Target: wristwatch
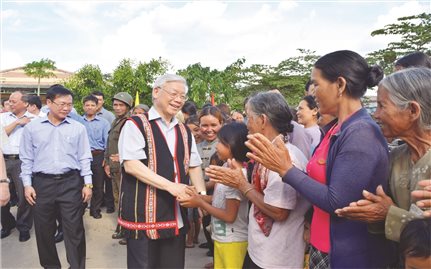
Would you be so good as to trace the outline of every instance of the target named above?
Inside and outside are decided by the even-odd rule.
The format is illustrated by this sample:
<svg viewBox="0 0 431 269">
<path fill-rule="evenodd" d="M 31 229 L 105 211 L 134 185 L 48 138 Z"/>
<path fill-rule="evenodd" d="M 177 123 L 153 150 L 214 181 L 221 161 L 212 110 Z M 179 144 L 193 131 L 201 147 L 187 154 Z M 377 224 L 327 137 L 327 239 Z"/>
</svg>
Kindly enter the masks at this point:
<svg viewBox="0 0 431 269">
<path fill-rule="evenodd" d="M 93 188 L 93 184 L 84 184 L 84 188 L 85 187 L 92 189 Z"/>
<path fill-rule="evenodd" d="M 9 178 L 4 178 L 6 179 L 0 179 L 0 183 L 10 183 L 11 182 Z"/>
<path fill-rule="evenodd" d="M 207 192 L 206 191 L 202 191 L 198 193 L 201 195 L 207 195 Z"/>
</svg>

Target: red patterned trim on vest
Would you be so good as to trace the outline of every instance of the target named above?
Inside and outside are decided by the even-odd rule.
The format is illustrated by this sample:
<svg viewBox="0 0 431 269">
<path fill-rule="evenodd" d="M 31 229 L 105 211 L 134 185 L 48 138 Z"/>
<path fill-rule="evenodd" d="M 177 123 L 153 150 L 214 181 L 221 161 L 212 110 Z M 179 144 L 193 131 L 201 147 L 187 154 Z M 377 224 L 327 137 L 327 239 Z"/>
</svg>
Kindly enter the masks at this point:
<svg viewBox="0 0 431 269">
<path fill-rule="evenodd" d="M 190 161 L 190 155 L 188 143 L 188 136 L 187 131 L 185 127 L 182 123 L 179 123 L 179 129 L 180 129 L 183 140 L 185 153 L 184 159 L 184 163 L 185 174 L 187 175 L 188 173 Z"/>
<path fill-rule="evenodd" d="M 174 221 L 160 222 L 148 223 L 144 223 L 132 222 L 124 220 L 119 217 L 117 220 L 118 222 L 121 226 L 131 230 L 147 230 L 147 231 L 151 230 L 166 229 L 170 229 L 175 228 L 177 227 L 177 223 L 174 219 Z"/>
<path fill-rule="evenodd" d="M 147 156 L 148 164 L 149 169 L 156 173 L 157 169 L 156 151 L 154 145 L 154 141 L 153 132 L 150 123 L 147 118 L 143 115 L 139 115 L 142 121 L 143 125 L 146 134 L 147 139 L 146 144 L 147 142 L 149 156 Z M 146 202 L 145 200 L 146 206 L 145 219 L 148 224 L 156 223 L 157 201 L 157 193 L 156 188 L 147 184 L 146 193 Z M 147 236 L 151 239 L 158 239 L 159 235 L 157 231 L 157 225 L 152 226 L 148 226 L 154 228 L 143 229 L 141 230 L 146 230 Z"/>
</svg>

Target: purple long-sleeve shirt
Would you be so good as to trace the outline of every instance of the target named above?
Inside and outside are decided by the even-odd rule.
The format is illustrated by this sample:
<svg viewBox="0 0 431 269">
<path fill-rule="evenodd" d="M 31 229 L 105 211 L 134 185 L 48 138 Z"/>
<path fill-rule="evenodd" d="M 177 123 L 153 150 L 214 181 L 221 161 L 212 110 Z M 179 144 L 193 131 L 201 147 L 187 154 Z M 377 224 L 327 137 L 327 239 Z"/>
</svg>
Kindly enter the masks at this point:
<svg viewBox="0 0 431 269">
<path fill-rule="evenodd" d="M 344 218 L 340 218 L 333 212 L 337 209 L 345 207 L 351 202 L 364 198 L 361 191 L 366 190 L 373 193 L 380 184 L 386 187 L 389 174 L 389 158 L 387 144 L 378 126 L 367 113 L 364 108 L 355 113 L 341 125 L 340 131 L 331 138 L 326 165 L 327 184 L 321 184 L 294 167 L 283 176 L 283 181 L 292 186 L 314 205 L 330 214 L 330 258 L 331 268 L 362 268 L 383 267 L 392 261 L 392 247 L 391 242 L 387 241 L 383 235 L 373 235 L 368 233 L 367 224 L 363 222 L 353 221 Z"/>
<path fill-rule="evenodd" d="M 86 184 L 92 183 L 92 174 L 90 166 L 92 159 L 88 137 L 84 125 L 70 118 L 63 119 L 63 122 L 56 126 L 51 123 L 47 117 L 39 118 L 27 124 L 24 128 L 20 144 L 20 150 L 19 155 L 22 162 L 21 169 L 21 177 L 24 186 L 28 186 L 32 185 L 32 173 L 40 172 L 47 174 L 62 174 L 72 170 L 80 170 L 80 175 L 83 177 Z"/>
</svg>

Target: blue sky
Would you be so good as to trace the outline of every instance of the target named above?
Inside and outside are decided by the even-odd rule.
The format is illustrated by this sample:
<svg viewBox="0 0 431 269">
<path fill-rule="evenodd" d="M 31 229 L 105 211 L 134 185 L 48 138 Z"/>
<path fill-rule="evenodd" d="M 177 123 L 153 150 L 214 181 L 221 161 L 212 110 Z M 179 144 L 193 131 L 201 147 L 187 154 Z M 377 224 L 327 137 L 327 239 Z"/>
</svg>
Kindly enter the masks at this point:
<svg viewBox="0 0 431 269">
<path fill-rule="evenodd" d="M 1 1 L 1 45 L 0 70 L 21 66 L 31 61 L 47 58 L 54 60 L 58 68 L 74 72 L 85 64 L 98 64 L 104 72 L 112 72 L 122 58 L 130 58 L 138 62 L 160 57 L 169 60 L 173 70 L 184 68 L 189 64 L 200 62 L 202 65 L 220 69 L 225 67 L 241 57 L 246 57 L 246 64 L 266 64 L 275 65 L 288 57 L 297 55 L 297 47 L 314 50 L 321 55 L 338 49 L 350 49 L 365 54 L 385 47 L 391 39 L 387 37 L 370 37 L 371 31 L 393 22 L 399 17 L 431 11 L 430 1 L 258 1 L 62 1 Z"/>
</svg>

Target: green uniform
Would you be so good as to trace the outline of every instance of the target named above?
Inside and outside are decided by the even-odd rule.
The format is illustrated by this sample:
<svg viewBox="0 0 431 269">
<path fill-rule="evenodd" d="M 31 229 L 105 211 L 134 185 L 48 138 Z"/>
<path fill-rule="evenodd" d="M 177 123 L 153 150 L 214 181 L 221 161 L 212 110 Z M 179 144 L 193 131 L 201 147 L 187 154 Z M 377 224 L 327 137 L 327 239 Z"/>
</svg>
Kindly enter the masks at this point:
<svg viewBox="0 0 431 269">
<path fill-rule="evenodd" d="M 120 163 L 110 159 L 110 156 L 114 154 L 118 154 L 118 143 L 121 130 L 126 120 L 131 116 L 129 112 L 124 115 L 124 116 L 116 118 L 112 123 L 108 138 L 108 144 L 107 149 L 105 152 L 105 163 L 109 165 L 112 181 L 114 200 L 116 208 L 118 208 L 119 192 L 120 188 L 121 172 Z"/>
</svg>

